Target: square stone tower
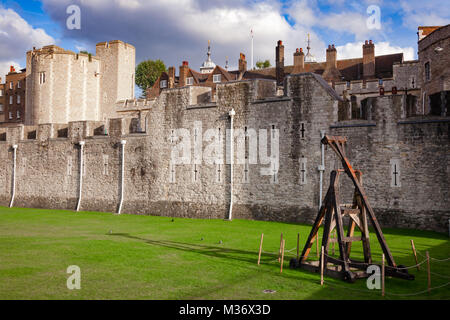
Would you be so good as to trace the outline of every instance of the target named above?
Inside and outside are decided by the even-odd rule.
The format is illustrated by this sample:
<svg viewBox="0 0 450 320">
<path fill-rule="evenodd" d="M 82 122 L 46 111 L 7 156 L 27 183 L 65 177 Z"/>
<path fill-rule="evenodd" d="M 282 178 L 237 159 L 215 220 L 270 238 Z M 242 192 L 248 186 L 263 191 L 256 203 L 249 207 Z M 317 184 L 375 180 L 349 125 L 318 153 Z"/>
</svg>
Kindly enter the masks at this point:
<svg viewBox="0 0 450 320">
<path fill-rule="evenodd" d="M 108 42 L 101 42 L 96 45 L 96 57 L 101 60 L 100 78 L 101 106 L 102 113 L 99 120 L 106 120 L 107 118 L 114 117 L 115 111 L 115 103 L 120 100 L 134 99 L 135 69 L 135 47 L 119 40 L 115 40 Z"/>
</svg>

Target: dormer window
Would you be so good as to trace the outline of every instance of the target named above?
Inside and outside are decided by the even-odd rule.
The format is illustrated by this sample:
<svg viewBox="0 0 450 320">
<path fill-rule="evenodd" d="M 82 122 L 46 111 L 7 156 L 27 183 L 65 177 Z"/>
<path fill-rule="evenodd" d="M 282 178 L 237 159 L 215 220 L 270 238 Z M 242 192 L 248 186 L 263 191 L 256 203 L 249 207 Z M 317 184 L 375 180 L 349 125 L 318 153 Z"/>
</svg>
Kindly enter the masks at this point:
<svg viewBox="0 0 450 320">
<path fill-rule="evenodd" d="M 213 83 L 220 83 L 221 81 L 221 74 L 217 74 L 213 75 Z"/>
<path fill-rule="evenodd" d="M 194 80 L 193 77 L 188 77 L 186 80 L 186 85 L 193 85 L 194 84 Z"/>
<path fill-rule="evenodd" d="M 167 88 L 167 80 L 161 80 L 160 83 L 160 88 Z"/>
</svg>

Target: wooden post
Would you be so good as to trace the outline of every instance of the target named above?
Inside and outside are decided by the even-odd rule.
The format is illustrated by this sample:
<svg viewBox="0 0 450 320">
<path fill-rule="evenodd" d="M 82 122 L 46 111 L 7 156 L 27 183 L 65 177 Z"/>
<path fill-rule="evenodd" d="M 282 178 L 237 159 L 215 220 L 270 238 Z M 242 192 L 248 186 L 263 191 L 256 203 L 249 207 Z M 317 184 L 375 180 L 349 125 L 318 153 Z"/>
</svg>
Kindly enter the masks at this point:
<svg viewBox="0 0 450 320">
<path fill-rule="evenodd" d="M 431 286 L 431 282 L 430 265 L 430 258 L 428 250 L 426 253 L 427 264 L 427 268 L 428 284 L 428 292 L 432 291 L 430 290 Z"/>
<path fill-rule="evenodd" d="M 300 235 L 298 232 L 297 239 L 297 260 L 299 260 L 299 251 L 300 239 Z"/>
<path fill-rule="evenodd" d="M 318 259 L 319 257 L 319 231 L 317 231 L 316 238 L 316 253 Z"/>
<path fill-rule="evenodd" d="M 283 239 L 283 233 L 281 233 L 280 242 L 280 246 L 278 258 L 278 262 L 280 262 L 281 253 L 282 249 Z"/>
<path fill-rule="evenodd" d="M 280 269 L 280 273 L 282 273 L 284 260 L 284 256 L 285 244 L 285 240 L 283 240 L 282 243 L 282 251 L 281 260 Z"/>
<path fill-rule="evenodd" d="M 258 262 L 257 264 L 260 265 L 260 260 L 262 251 L 263 239 L 263 232 L 261 235 L 260 245 L 259 249 Z"/>
<path fill-rule="evenodd" d="M 332 244 L 332 255 L 336 254 L 335 253 L 335 241 L 333 241 Z M 337 236 L 336 238 L 336 230 L 334 230 L 332 239 L 335 240 L 336 240 Z"/>
<path fill-rule="evenodd" d="M 385 295 L 385 256 L 383 252 L 382 257 L 382 261 L 381 278 L 382 294 L 383 298 Z"/>
<path fill-rule="evenodd" d="M 323 274 L 324 272 L 324 248 L 322 245 L 320 266 L 321 278 L 321 282 L 320 280 L 321 286 L 323 286 L 324 280 Z"/>
<path fill-rule="evenodd" d="M 415 247 L 414 242 L 411 238 L 410 242 L 411 240 L 411 245 L 412 249 L 415 259 L 416 264 L 417 266 L 417 270 L 420 271 L 420 266 L 418 264 L 418 260 L 416 251 Z"/>
</svg>

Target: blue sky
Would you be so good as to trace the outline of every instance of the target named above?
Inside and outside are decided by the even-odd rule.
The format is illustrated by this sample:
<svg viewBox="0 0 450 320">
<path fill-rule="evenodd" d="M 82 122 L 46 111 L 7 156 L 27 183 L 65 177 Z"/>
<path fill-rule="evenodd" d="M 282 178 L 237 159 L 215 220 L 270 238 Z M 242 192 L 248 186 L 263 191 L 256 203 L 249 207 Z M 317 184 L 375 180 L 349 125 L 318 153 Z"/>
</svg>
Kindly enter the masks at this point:
<svg viewBox="0 0 450 320">
<path fill-rule="evenodd" d="M 215 63 L 223 66 L 227 57 L 232 68 L 237 66 L 239 52 L 244 52 L 250 61 L 250 28 L 254 29 L 254 61 L 269 59 L 273 65 L 276 40 L 283 40 L 286 52 L 286 64 L 292 64 L 292 54 L 298 46 L 305 48 L 307 33 L 311 34 L 313 53 L 319 61 L 324 60 L 326 46 L 334 43 L 338 50 L 338 59 L 362 56 L 361 43 L 368 38 L 375 41 L 377 55 L 403 51 L 406 59 L 416 59 L 418 25 L 444 25 L 450 22 L 450 6 L 443 6 L 441 1 L 398 0 L 394 1 L 379 0 L 357 1 L 329 0 L 138 0 L 62 0 L 22 1 L 0 0 L 0 76 L 4 75 L 10 64 L 25 68 L 25 53 L 34 46 L 38 47 L 53 43 L 70 50 L 77 51 L 85 49 L 95 54 L 95 42 L 119 39 L 132 44 L 136 47 L 137 63 L 145 59 L 161 59 L 168 65 L 180 66 L 182 60 L 188 60 L 191 66 L 197 70 L 206 55 L 207 40 L 212 40 L 212 56 Z M 81 12 L 81 30 L 68 30 L 66 26 L 67 15 L 66 10 L 70 4 L 79 5 Z M 380 11 L 380 29 L 371 29 L 367 23 L 368 17 L 367 8 L 374 4 Z"/>
</svg>

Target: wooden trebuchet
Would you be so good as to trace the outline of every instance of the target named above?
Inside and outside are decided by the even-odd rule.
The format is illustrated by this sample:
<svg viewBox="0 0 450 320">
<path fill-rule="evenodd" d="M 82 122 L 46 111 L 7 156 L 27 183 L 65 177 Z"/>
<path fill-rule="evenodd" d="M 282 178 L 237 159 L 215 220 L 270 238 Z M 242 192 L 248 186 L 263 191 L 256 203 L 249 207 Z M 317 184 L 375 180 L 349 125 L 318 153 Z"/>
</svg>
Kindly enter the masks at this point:
<svg viewBox="0 0 450 320">
<path fill-rule="evenodd" d="M 335 152 L 342 163 L 343 169 L 331 171 L 330 185 L 307 240 L 301 255 L 298 259 L 294 258 L 290 261 L 290 268 L 300 267 L 311 271 L 318 272 L 323 268 L 324 274 L 353 282 L 357 278 L 364 278 L 369 276 L 366 272 L 368 266 L 372 264 L 369 236 L 368 221 L 372 224 L 386 260 L 385 272 L 387 276 L 392 276 L 407 279 L 414 279 L 413 275 L 408 274 L 407 269 L 398 268 L 392 256 L 374 212 L 369 203 L 366 193 L 362 186 L 362 172 L 353 168 L 346 157 L 345 148 L 346 138 L 338 136 L 325 136 L 322 140 L 322 144 L 330 146 Z M 339 193 L 339 178 L 341 173 L 346 173 L 353 182 L 355 188 L 352 204 L 341 204 Z M 322 224 L 324 224 L 322 240 L 323 259 L 319 261 L 306 261 Z M 356 241 L 362 241 L 364 257 L 364 261 L 350 260 L 351 244 Z M 337 243 L 339 259 L 328 255 L 329 242 Z M 343 218 L 348 216 L 349 224 L 347 234 L 344 234 Z M 357 226 L 361 232 L 361 237 L 354 237 L 354 231 Z M 336 230 L 337 239 L 330 239 L 332 231 Z M 333 266 L 328 267 L 329 263 Z"/>
</svg>

